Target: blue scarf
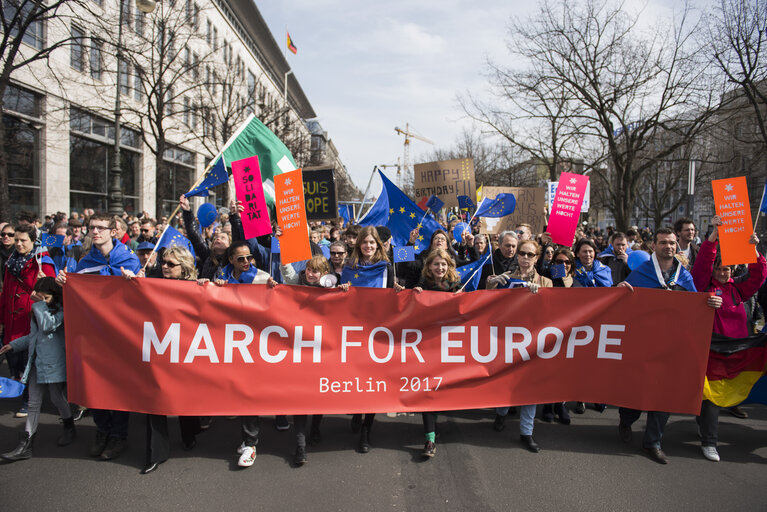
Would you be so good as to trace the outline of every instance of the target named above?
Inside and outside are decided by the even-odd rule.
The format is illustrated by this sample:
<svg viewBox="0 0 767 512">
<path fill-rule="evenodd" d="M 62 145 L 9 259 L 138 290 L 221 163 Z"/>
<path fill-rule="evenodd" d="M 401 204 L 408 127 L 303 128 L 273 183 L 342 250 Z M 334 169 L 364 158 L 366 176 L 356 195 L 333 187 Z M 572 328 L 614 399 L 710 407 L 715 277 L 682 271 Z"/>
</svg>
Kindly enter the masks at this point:
<svg viewBox="0 0 767 512">
<path fill-rule="evenodd" d="M 675 259 L 675 264 L 682 268 L 675 267 L 680 271 L 675 281 L 674 276 L 668 281 L 662 284 L 656 272 L 655 265 L 655 257 L 654 253 L 650 260 L 644 262 L 630 273 L 625 281 L 635 287 L 650 288 L 660 288 L 669 289 L 676 285 L 684 288 L 685 290 L 694 292 L 697 291 L 694 285 L 692 276 L 688 270 Z"/>
<path fill-rule="evenodd" d="M 122 275 L 120 268 L 123 267 L 137 274 L 141 268 L 138 257 L 126 246 L 116 239 L 112 239 L 113 247 L 109 254 L 109 262 L 100 252 L 97 247 L 93 246 L 88 254 L 79 261 L 76 268 L 76 273 L 107 275 Z"/>
<path fill-rule="evenodd" d="M 574 277 L 583 287 L 609 287 L 613 286 L 612 275 L 610 268 L 604 265 L 596 259 L 593 262 L 592 269 L 588 272 L 578 258 L 576 259 Z"/>
<path fill-rule="evenodd" d="M 217 279 L 221 279 L 230 284 L 252 284 L 258 272 L 258 268 L 252 264 L 248 270 L 240 274 L 238 279 L 234 278 L 233 273 L 233 265 L 230 264 L 221 269 L 216 277 Z"/>
</svg>

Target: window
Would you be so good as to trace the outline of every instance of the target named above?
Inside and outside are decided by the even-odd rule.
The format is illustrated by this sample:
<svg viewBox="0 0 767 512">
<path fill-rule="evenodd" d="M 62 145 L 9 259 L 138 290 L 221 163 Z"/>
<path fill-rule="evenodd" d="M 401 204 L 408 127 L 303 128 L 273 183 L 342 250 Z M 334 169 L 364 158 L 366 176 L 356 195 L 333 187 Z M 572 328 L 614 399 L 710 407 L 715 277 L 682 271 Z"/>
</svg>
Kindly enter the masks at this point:
<svg viewBox="0 0 767 512">
<path fill-rule="evenodd" d="M 188 46 L 184 46 L 184 64 L 187 71 L 191 68 L 191 52 Z"/>
<path fill-rule="evenodd" d="M 39 127 L 43 125 L 42 120 L 34 124 L 15 116 L 14 112 L 37 118 L 40 114 L 41 97 L 35 94 L 8 84 L 4 95 L 5 113 L 2 117 L 5 131 L 5 137 L 2 143 L 5 149 L 7 158 L 7 172 L 11 214 L 13 215 L 20 210 L 40 211 L 40 175 L 39 171 L 41 146 L 40 131 Z"/>
<path fill-rule="evenodd" d="M 191 152 L 175 146 L 168 146 L 163 154 L 163 164 L 157 178 L 158 182 L 157 193 L 162 200 L 162 212 L 158 212 L 158 215 L 168 215 L 175 207 L 178 203 L 178 197 L 186 192 L 190 189 L 193 182 L 193 177 L 195 161 L 195 154 Z"/>
<path fill-rule="evenodd" d="M 17 15 L 19 8 L 19 3 L 21 3 L 21 15 L 18 22 L 12 25 L 9 32 L 12 37 L 18 37 L 20 26 L 28 25 L 22 36 L 23 42 L 40 50 L 44 47 L 43 21 L 39 19 L 40 15 L 39 8 L 40 4 L 36 2 L 19 2 L 7 1 L 3 3 L 3 13 L 6 20 L 11 20 Z"/>
<path fill-rule="evenodd" d="M 207 21 L 206 41 L 209 46 L 212 46 L 212 24 L 209 19 Z"/>
<path fill-rule="evenodd" d="M 174 111 L 173 106 L 173 102 L 174 98 L 173 93 L 173 88 L 169 86 L 166 90 L 164 102 L 165 112 L 165 116 L 172 116 Z"/>
<path fill-rule="evenodd" d="M 193 20 L 193 27 L 195 30 L 199 29 L 199 14 L 200 10 L 199 6 L 196 4 L 194 5 Z"/>
<path fill-rule="evenodd" d="M 190 123 L 190 103 L 189 98 L 185 96 L 183 99 L 183 119 L 184 123 L 188 126 Z"/>
<path fill-rule="evenodd" d="M 200 77 L 200 73 L 199 56 L 195 53 L 193 53 L 192 58 L 192 75 L 194 82 L 198 82 Z"/>
<path fill-rule="evenodd" d="M 199 108 L 196 104 L 192 106 L 191 113 L 191 128 L 196 131 L 198 124 L 198 114 Z"/>
<path fill-rule="evenodd" d="M 142 101 L 143 99 L 142 69 L 136 66 L 134 76 L 134 99 L 138 101 Z"/>
<path fill-rule="evenodd" d="M 255 113 L 256 86 L 256 79 L 254 74 L 250 70 L 247 73 L 247 105 L 246 109 L 249 114 Z"/>
<path fill-rule="evenodd" d="M 173 31 L 168 31 L 168 44 L 167 46 L 168 62 L 174 61 L 177 55 L 175 47 L 175 35 Z"/>
<path fill-rule="evenodd" d="M 218 31 L 216 27 L 213 27 L 212 44 L 212 49 L 215 50 L 218 48 Z"/>
<path fill-rule="evenodd" d="M 135 16 L 134 29 L 138 35 L 143 37 L 146 23 L 146 14 L 137 8 L 136 8 L 135 12 Z"/>
<path fill-rule="evenodd" d="M 121 94 L 130 95 L 130 81 L 129 64 L 125 61 L 121 60 L 118 67 L 119 69 L 119 76 L 120 90 Z"/>
<path fill-rule="evenodd" d="M 103 68 L 103 41 L 91 38 L 90 55 L 90 71 L 91 77 L 97 80 L 101 80 Z"/>
<path fill-rule="evenodd" d="M 118 0 L 122 9 L 122 13 L 123 21 L 126 26 L 130 28 L 132 26 L 131 19 L 132 19 L 131 14 L 131 4 L 130 0 Z"/>
<path fill-rule="evenodd" d="M 72 40 L 70 50 L 70 64 L 72 68 L 80 72 L 83 72 L 85 67 L 85 48 L 84 39 L 85 35 L 83 31 L 76 26 L 72 26 L 71 31 Z"/>
<path fill-rule="evenodd" d="M 187 22 L 191 24 L 193 15 L 193 1 L 191 0 L 186 0 L 185 7 L 185 14 Z"/>
<path fill-rule="evenodd" d="M 114 126 L 113 121 L 101 118 L 79 109 L 72 107 L 70 111 L 70 208 L 80 210 L 86 208 L 105 209 L 107 205 L 109 170 L 112 164 L 114 137 Z M 138 149 L 141 141 L 139 132 L 125 126 L 121 126 L 120 146 L 121 180 L 126 211 L 136 211 L 138 207 L 137 178 L 139 172 L 141 155 Z"/>
</svg>

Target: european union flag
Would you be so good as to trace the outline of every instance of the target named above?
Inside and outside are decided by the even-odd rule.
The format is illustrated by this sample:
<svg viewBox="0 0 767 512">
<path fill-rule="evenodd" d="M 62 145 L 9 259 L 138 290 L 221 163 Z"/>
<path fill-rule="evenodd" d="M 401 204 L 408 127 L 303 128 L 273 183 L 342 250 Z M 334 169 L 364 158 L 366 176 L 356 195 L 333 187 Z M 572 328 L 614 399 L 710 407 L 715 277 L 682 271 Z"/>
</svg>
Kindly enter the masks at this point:
<svg viewBox="0 0 767 512">
<path fill-rule="evenodd" d="M 0 398 L 13 398 L 21 396 L 24 391 L 25 385 L 20 382 L 10 379 L 4 377 L 0 377 Z"/>
<path fill-rule="evenodd" d="M 475 207 L 474 203 L 473 202 L 469 196 L 464 195 L 460 195 L 456 198 L 458 199 L 459 208 L 463 210 L 468 210 Z"/>
<path fill-rule="evenodd" d="M 225 165 L 224 160 L 222 155 L 215 163 L 206 175 L 203 181 L 184 195 L 187 197 L 198 196 L 209 196 L 208 191 L 209 189 L 227 182 L 229 178 Z"/>
<path fill-rule="evenodd" d="M 434 212 L 439 212 L 444 205 L 444 203 L 437 195 L 432 195 L 426 203 L 427 208 Z"/>
<path fill-rule="evenodd" d="M 47 234 L 43 234 L 40 241 L 41 246 L 48 247 L 52 247 L 63 248 L 65 237 L 64 235 Z"/>
<path fill-rule="evenodd" d="M 516 200 L 513 194 L 509 193 L 499 193 L 494 200 L 484 199 L 474 215 L 476 217 L 490 217 L 494 218 L 503 217 L 514 212 L 516 204 Z"/>
<path fill-rule="evenodd" d="M 553 264 L 550 269 L 550 274 L 552 279 L 563 278 L 567 275 L 566 268 L 564 264 Z"/>
<path fill-rule="evenodd" d="M 413 246 L 397 246 L 399 247 L 394 247 L 393 252 L 394 262 L 397 263 L 413 261 L 415 260 L 415 254 Z"/>
<path fill-rule="evenodd" d="M 460 267 L 456 269 L 461 279 L 462 286 L 465 284 L 464 291 L 473 291 L 477 290 L 480 282 L 482 272 L 481 269 L 488 261 L 490 257 L 490 250 L 486 255 L 476 261 Z"/>
<path fill-rule="evenodd" d="M 177 230 L 168 224 L 161 239 L 156 247 L 159 252 L 159 249 L 168 247 L 172 245 L 178 245 L 187 248 L 194 258 L 195 252 L 190 241 Z"/>
<path fill-rule="evenodd" d="M 522 287 L 526 287 L 528 285 L 525 281 L 518 279 L 513 278 L 509 278 L 508 282 L 505 285 L 497 287 L 500 289 L 509 289 Z"/>
<path fill-rule="evenodd" d="M 338 207 L 339 212 L 339 216 L 344 219 L 344 225 L 349 224 L 354 215 L 354 206 L 350 204 L 339 204 Z"/>
<path fill-rule="evenodd" d="M 280 245 L 279 238 L 275 236 L 271 236 L 271 253 L 275 254 L 280 253 Z"/>
<path fill-rule="evenodd" d="M 764 189 L 760 206 L 759 211 L 763 213 L 767 213 L 767 184 L 766 182 Z"/>
<path fill-rule="evenodd" d="M 408 244 L 410 233 L 414 228 L 418 230 L 417 240 L 414 245 L 415 253 L 418 254 L 428 247 L 429 240 L 433 232 L 443 228 L 432 218 L 424 215 L 423 211 L 383 174 L 379 171 L 384 186 L 378 199 L 372 208 L 360 222 L 360 225 L 367 226 L 386 225 L 392 232 L 393 246 L 404 246 Z"/>
<path fill-rule="evenodd" d="M 343 268 L 340 284 L 349 282 L 353 286 L 377 288 L 385 288 L 387 280 L 388 264 L 385 260 L 374 264 L 365 266 L 359 265 L 353 268 L 348 266 Z"/>
</svg>

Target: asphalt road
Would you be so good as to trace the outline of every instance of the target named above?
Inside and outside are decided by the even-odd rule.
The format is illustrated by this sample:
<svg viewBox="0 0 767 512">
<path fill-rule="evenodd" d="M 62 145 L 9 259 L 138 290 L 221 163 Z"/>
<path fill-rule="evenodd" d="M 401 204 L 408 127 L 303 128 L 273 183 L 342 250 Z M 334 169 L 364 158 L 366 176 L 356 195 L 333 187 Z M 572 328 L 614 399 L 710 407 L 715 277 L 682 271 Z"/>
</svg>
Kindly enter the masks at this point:
<svg viewBox="0 0 767 512">
<path fill-rule="evenodd" d="M 255 466 L 245 469 L 237 467 L 235 450 L 240 441 L 238 421 L 216 418 L 209 430 L 200 435 L 195 450 L 183 452 L 177 421 L 171 420 L 172 457 L 151 475 L 139 474 L 144 462 L 145 417 L 132 415 L 129 451 L 115 461 L 103 462 L 88 458 L 87 448 L 96 431 L 90 416 L 77 423 L 78 437 L 73 445 L 61 449 L 54 444 L 61 428 L 48 404 L 35 443 L 35 456 L 30 460 L 0 465 L 0 510 L 16 512 L 50 510 L 105 510 L 116 511 L 163 510 L 223 511 L 242 510 L 318 511 L 347 510 L 482 510 L 606 510 L 613 511 L 636 510 L 767 510 L 767 409 L 762 406 L 745 407 L 751 416 L 743 421 L 723 413 L 720 424 L 720 451 L 723 461 L 715 464 L 702 458 L 693 417 L 673 415 L 662 446 L 672 461 L 663 467 L 645 457 L 640 446 L 644 417 L 635 424 L 634 443 L 622 444 L 617 435 L 617 409 L 610 408 L 602 414 L 589 409 L 584 415 L 573 415 L 573 425 L 547 424 L 536 419 L 535 436 L 543 449 L 538 455 L 527 452 L 518 441 L 518 417 L 509 417 L 501 434 L 492 429 L 493 410 L 456 411 L 440 416 L 436 458 L 424 462 L 419 455 L 424 441 L 420 415 L 388 417 L 378 414 L 372 437 L 373 448 L 369 454 L 355 453 L 356 436 L 350 432 L 350 416 L 328 416 L 323 420 L 321 445 L 309 448 L 307 465 L 297 468 L 291 466 L 295 432 L 276 432 L 271 416 L 262 418 L 262 433 Z M 0 401 L 0 451 L 15 447 L 17 433 L 25 421 L 11 417 L 19 402 L 14 399 Z"/>
</svg>

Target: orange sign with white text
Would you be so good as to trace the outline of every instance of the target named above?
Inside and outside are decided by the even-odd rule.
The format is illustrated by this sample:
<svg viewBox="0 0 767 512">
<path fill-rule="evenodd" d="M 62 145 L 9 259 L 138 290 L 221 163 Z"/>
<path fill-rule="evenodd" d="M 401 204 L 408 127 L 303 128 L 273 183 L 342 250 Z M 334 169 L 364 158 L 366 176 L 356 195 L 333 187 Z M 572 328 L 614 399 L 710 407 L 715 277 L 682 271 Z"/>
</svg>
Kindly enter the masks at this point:
<svg viewBox="0 0 767 512">
<path fill-rule="evenodd" d="M 305 208 L 302 173 L 301 168 L 274 176 L 276 217 L 282 232 L 280 239 L 281 263 L 285 265 L 299 261 L 303 261 L 311 258 L 311 249 L 308 236 L 308 227 Z"/>
<path fill-rule="evenodd" d="M 718 234 L 722 256 L 722 265 L 728 265 L 744 264 L 756 262 L 757 258 L 754 245 L 749 242 L 752 232 L 752 222 L 746 177 L 737 177 L 712 181 L 713 196 L 717 215 L 721 218 L 723 225 L 719 227 Z"/>
</svg>

